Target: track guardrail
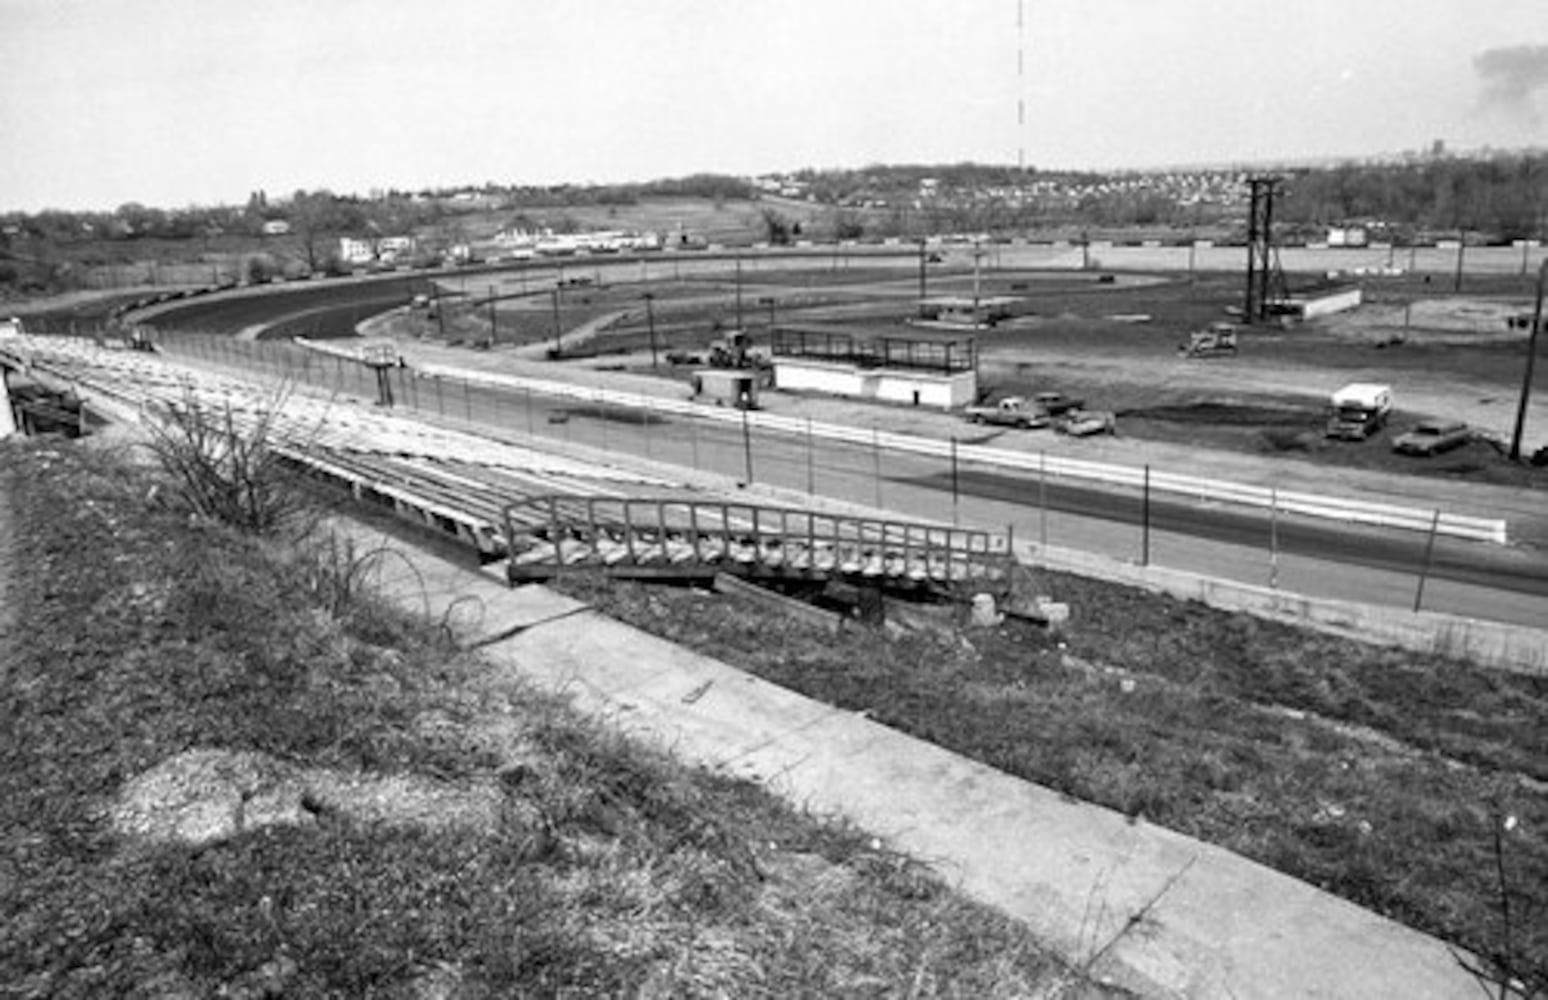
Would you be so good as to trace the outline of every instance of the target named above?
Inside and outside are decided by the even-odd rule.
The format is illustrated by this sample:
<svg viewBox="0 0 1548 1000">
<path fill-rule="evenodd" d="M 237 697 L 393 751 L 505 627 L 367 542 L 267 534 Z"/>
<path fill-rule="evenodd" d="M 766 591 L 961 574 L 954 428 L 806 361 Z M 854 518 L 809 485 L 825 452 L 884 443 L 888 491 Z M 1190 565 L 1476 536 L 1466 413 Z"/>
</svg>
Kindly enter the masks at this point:
<svg viewBox="0 0 1548 1000">
<path fill-rule="evenodd" d="M 1153 470 L 1148 472 L 1148 488 L 1207 502 L 1217 502 L 1368 525 L 1417 531 L 1504 545 L 1508 539 L 1506 521 L 1401 505 L 1312 494 Z M 692 402 L 526 377 L 474 371 L 438 365 L 422 365 L 413 370 L 421 377 L 455 379 L 474 384 L 521 389 L 542 394 L 736 424 L 744 419 L 743 411 Z M 1146 469 L 1087 460 L 1008 451 L 984 446 L 958 444 L 956 448 L 958 459 L 1022 471 L 1136 489 L 1146 487 Z M 761 429 L 886 448 L 939 458 L 949 457 L 953 446 L 950 441 L 806 421 L 753 411 L 745 413 L 747 424 Z"/>
</svg>

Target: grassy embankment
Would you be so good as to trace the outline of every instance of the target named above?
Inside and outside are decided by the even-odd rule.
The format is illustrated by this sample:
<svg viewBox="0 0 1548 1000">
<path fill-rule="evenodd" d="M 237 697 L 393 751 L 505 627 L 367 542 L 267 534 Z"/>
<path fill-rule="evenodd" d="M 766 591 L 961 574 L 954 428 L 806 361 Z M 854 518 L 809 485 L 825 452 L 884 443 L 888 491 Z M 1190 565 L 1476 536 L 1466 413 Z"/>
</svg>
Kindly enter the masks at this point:
<svg viewBox="0 0 1548 1000">
<path fill-rule="evenodd" d="M 575 577 L 559 584 L 616 617 L 846 710 L 865 710 L 874 719 L 1018 776 L 1223 846 L 1408 924 L 1483 953 L 1510 951 L 1512 963 L 1548 989 L 1548 679 L 1495 673 L 1434 657 L 1372 647 L 1081 578 L 1039 573 L 1039 589 L 1073 605 L 1075 627 L 1062 639 L 1010 620 L 1001 628 L 960 633 L 947 622 L 885 641 L 861 629 L 838 638 L 747 605 L 728 612 L 724 596 Z M 1511 912 L 1501 910 L 1501 869 Z"/>
<path fill-rule="evenodd" d="M 958 897 L 920 868 L 860 833 L 798 813 L 755 786 L 687 769 L 580 720 L 554 698 L 489 682 L 480 662 L 449 647 L 431 623 L 409 621 L 354 590 L 343 562 L 325 546 L 294 547 L 246 535 L 177 509 L 149 474 L 101 451 L 57 441 L 0 444 L 0 471 L 10 488 L 13 609 L 23 629 L 4 650 L 0 773 L 0 981 L 19 995 L 86 996 L 438 995 L 454 987 L 460 995 L 825 995 L 1016 996 L 1073 983 L 1071 996 L 1101 995 L 1043 954 L 1018 925 Z M 191 747 L 263 752 L 285 762 L 361 774 L 415 775 L 452 786 L 480 780 L 501 790 L 503 819 L 491 829 L 439 831 L 362 822 L 324 812 L 307 825 L 266 827 L 199 848 L 138 842 L 112 832 L 105 811 L 129 779 Z"/>
</svg>

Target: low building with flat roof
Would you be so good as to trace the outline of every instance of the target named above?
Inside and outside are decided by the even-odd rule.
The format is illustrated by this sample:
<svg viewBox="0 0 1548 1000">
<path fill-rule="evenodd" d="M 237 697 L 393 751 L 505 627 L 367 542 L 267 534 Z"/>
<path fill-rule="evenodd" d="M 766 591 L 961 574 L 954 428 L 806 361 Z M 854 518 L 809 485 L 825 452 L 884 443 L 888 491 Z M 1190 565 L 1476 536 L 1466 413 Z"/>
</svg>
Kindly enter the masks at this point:
<svg viewBox="0 0 1548 1000">
<path fill-rule="evenodd" d="M 920 317 L 925 320 L 972 327 L 991 326 L 1017 315 L 1017 310 L 1024 300 L 1018 297 L 998 296 L 973 297 L 969 296 L 939 296 L 920 300 Z"/>
<path fill-rule="evenodd" d="M 814 392 L 912 405 L 950 409 L 970 403 L 977 397 L 977 364 L 976 341 L 969 335 L 919 332 L 908 335 L 862 334 L 836 327 L 814 326 L 776 326 L 771 339 L 775 387 L 782 390 Z"/>
</svg>

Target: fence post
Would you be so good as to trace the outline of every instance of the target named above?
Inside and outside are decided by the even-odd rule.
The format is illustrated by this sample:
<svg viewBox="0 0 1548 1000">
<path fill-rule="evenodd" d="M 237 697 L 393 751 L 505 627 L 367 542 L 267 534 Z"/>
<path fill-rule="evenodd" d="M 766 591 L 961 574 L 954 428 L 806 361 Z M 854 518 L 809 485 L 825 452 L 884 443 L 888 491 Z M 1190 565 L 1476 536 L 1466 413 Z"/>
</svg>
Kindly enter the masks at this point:
<svg viewBox="0 0 1548 1000">
<path fill-rule="evenodd" d="M 807 490 L 809 496 L 815 496 L 814 438 L 813 433 L 812 419 L 809 415 L 806 419 L 806 442 Z"/>
<path fill-rule="evenodd" d="M 750 486 L 753 482 L 753 463 L 748 416 L 748 410 L 744 407 L 742 411 L 742 428 L 744 451 L 745 483 Z"/>
<path fill-rule="evenodd" d="M 960 525 L 960 514 L 959 505 L 960 501 L 958 463 L 958 442 L 954 433 L 951 438 L 950 449 L 953 522 L 954 527 Z"/>
<path fill-rule="evenodd" d="M 1040 534 L 1039 549 L 1046 549 L 1048 544 L 1047 531 L 1046 469 L 1046 452 L 1040 450 L 1039 455 L 1039 520 Z"/>
<path fill-rule="evenodd" d="M 1150 467 L 1147 463 L 1144 467 L 1144 472 L 1142 502 L 1142 543 L 1141 566 L 1149 566 L 1150 557 Z"/>
<path fill-rule="evenodd" d="M 1416 590 L 1413 606 L 1413 612 L 1418 613 L 1421 609 L 1426 581 L 1431 568 L 1434 548 L 1441 512 L 1437 508 L 1433 515 L 1426 543 L 1423 562 Z"/>
<path fill-rule="evenodd" d="M 873 475 L 875 486 L 875 506 L 877 510 L 883 509 L 882 485 L 881 476 L 881 459 L 879 443 L 879 430 L 873 423 Z"/>
<path fill-rule="evenodd" d="M 555 555 L 555 576 L 562 569 L 564 564 L 563 551 L 560 534 L 556 496 L 550 495 L 548 499 L 549 513 L 550 536 L 554 547 Z"/>
<path fill-rule="evenodd" d="M 1277 488 L 1271 486 L 1270 507 L 1270 568 L 1269 585 L 1271 589 L 1277 589 L 1278 583 L 1278 556 L 1279 552 L 1277 514 Z"/>
</svg>

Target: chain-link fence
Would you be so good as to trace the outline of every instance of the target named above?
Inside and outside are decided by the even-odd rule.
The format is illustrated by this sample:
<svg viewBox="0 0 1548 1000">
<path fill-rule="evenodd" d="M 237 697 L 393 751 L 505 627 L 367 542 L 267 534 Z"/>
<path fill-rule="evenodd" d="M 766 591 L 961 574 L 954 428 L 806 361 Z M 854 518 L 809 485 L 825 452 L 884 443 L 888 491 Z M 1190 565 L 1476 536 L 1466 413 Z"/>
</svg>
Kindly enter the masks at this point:
<svg viewBox="0 0 1548 1000">
<path fill-rule="evenodd" d="M 375 369 L 349 357 L 309 350 L 287 343 L 178 335 L 167 339 L 163 350 L 238 374 L 300 383 L 501 436 L 527 436 L 564 447 L 596 450 L 618 459 L 647 460 L 744 485 L 757 485 L 936 522 L 1009 532 L 1017 542 L 1080 551 L 1140 564 L 1162 566 L 1303 594 L 1525 622 L 1548 620 L 1548 598 L 1537 585 L 1504 595 L 1480 576 L 1477 543 L 1458 542 L 1411 530 L 1348 526 L 1287 512 L 1274 503 L 1265 510 L 1199 504 L 1150 489 L 1150 469 L 1138 487 L 1089 484 L 1049 472 L 1046 453 L 1033 471 L 963 458 L 954 440 L 944 456 L 910 453 L 887 448 L 884 410 L 869 428 L 847 428 L 846 440 L 836 440 L 808 421 L 803 429 L 773 431 L 733 409 L 683 407 L 679 401 L 626 405 L 586 393 L 559 395 L 420 373 L 401 367 Z"/>
</svg>

